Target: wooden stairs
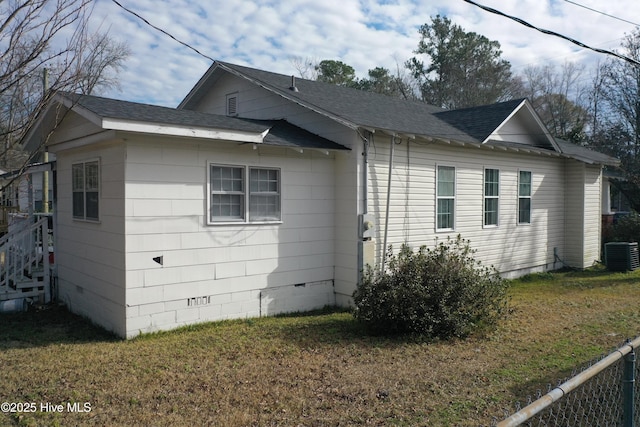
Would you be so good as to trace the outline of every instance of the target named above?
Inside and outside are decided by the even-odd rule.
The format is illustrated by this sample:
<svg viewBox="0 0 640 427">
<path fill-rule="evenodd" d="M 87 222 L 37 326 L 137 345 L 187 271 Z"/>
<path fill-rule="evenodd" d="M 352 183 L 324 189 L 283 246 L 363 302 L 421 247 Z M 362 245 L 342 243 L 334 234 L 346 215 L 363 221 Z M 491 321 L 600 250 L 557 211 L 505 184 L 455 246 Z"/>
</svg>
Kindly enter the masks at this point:
<svg viewBox="0 0 640 427">
<path fill-rule="evenodd" d="M 19 229 L 0 237 L 0 302 L 17 299 L 27 299 L 31 302 L 46 303 L 51 302 L 51 289 L 50 272 L 48 219 L 45 217 L 33 223 L 27 224 Z"/>
</svg>

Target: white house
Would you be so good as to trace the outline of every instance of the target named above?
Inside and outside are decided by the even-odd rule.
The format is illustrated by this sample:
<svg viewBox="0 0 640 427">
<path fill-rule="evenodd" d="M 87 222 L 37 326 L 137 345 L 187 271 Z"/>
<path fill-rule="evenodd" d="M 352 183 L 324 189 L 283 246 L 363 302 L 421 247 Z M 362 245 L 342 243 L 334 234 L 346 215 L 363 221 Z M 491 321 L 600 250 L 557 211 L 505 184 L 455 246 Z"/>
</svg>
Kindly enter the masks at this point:
<svg viewBox="0 0 640 427">
<path fill-rule="evenodd" d="M 34 146 L 55 127 L 46 145 L 56 156 L 57 267 L 60 299 L 75 311 L 124 337 L 204 321 L 307 310 L 333 304 L 348 305 L 364 264 L 380 265 L 384 246 L 406 243 L 415 247 L 462 234 L 478 251 L 477 256 L 509 276 L 569 266 L 584 269 L 600 258 L 602 166 L 617 163 L 616 159 L 552 138 L 526 99 L 451 112 L 423 104 L 216 61 L 176 109 L 159 107 L 90 96 L 58 94 L 24 141 Z"/>
</svg>

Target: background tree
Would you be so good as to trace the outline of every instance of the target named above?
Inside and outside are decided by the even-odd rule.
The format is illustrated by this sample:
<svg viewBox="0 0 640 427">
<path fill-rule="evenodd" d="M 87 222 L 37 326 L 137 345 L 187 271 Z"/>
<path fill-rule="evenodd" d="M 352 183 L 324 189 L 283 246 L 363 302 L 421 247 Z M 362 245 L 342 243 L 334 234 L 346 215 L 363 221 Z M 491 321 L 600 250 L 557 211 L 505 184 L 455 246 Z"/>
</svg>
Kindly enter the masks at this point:
<svg viewBox="0 0 640 427">
<path fill-rule="evenodd" d="M 351 86 L 359 89 L 404 99 L 416 99 L 415 92 L 410 77 L 402 73 L 400 67 L 397 67 L 396 75 L 392 74 L 390 70 L 383 67 L 377 67 L 368 71 L 368 78 L 359 79 Z"/>
<path fill-rule="evenodd" d="M 523 73 L 523 90 L 522 95 L 529 99 L 546 126 L 554 137 L 568 140 L 575 143 L 583 143 L 586 138 L 586 127 L 589 121 L 588 100 L 585 87 L 578 84 L 584 68 L 572 63 L 566 62 L 558 73 L 553 65 L 527 67 Z"/>
<path fill-rule="evenodd" d="M 618 59 L 609 59 L 600 66 L 594 84 L 592 103 L 594 107 L 594 131 L 588 143 L 593 147 L 611 155 L 615 156 L 621 160 L 621 167 L 626 179 L 620 183 L 620 189 L 628 198 L 636 211 L 640 211 L 640 202 L 638 195 L 640 191 L 640 67 Z M 625 55 L 640 62 L 640 28 L 636 30 L 624 38 L 621 45 Z"/>
<path fill-rule="evenodd" d="M 28 157 L 20 152 L 18 145 L 23 136 L 53 93 L 60 90 L 88 94 L 117 85 L 114 72 L 121 68 L 129 53 L 128 47 L 111 39 L 106 33 L 90 33 L 88 24 L 91 12 L 91 0 L 30 0 L 22 1 L 4 0 L 0 13 L 0 167 L 6 169 L 17 169 L 25 167 Z M 49 69 L 48 92 L 43 91 L 43 71 Z"/>
<path fill-rule="evenodd" d="M 419 30 L 421 39 L 414 53 L 418 55 L 407 61 L 406 66 L 419 82 L 422 100 L 428 103 L 450 109 L 454 109 L 493 103 L 508 99 L 512 88 L 511 64 L 501 58 L 500 44 L 474 32 L 467 32 L 447 18 L 438 15 L 431 18 L 432 23 L 422 25 Z M 426 63 L 421 59 L 422 55 L 427 57 Z"/>
<path fill-rule="evenodd" d="M 337 85 L 351 87 L 355 85 L 356 82 L 355 69 L 341 61 L 335 60 L 323 60 L 314 67 L 317 73 L 317 80 L 320 81 Z"/>
</svg>

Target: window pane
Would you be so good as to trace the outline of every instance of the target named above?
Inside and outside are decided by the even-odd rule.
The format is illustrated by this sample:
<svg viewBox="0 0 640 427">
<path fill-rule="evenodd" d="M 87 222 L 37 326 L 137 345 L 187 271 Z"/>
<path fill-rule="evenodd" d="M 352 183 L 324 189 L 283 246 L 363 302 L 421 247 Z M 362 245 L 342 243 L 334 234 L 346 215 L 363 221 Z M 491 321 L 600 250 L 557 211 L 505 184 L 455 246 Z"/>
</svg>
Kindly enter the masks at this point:
<svg viewBox="0 0 640 427">
<path fill-rule="evenodd" d="M 211 214 L 211 220 L 215 221 L 236 220 L 244 218 L 244 195 L 228 194 L 212 194 L 211 199 L 211 206 L 210 210 Z"/>
<path fill-rule="evenodd" d="M 86 219 L 99 220 L 99 192 L 86 192 Z"/>
<path fill-rule="evenodd" d="M 531 223 L 531 198 L 519 198 L 518 223 Z"/>
<path fill-rule="evenodd" d="M 80 218 L 84 219 L 84 192 L 73 192 L 73 218 Z"/>
<path fill-rule="evenodd" d="M 91 162 L 85 164 L 85 180 L 86 190 L 98 190 L 99 186 L 99 173 L 98 162 Z"/>
<path fill-rule="evenodd" d="M 439 199 L 437 202 L 437 229 L 453 229 L 454 199 Z"/>
<path fill-rule="evenodd" d="M 451 167 L 438 167 L 438 173 L 437 194 L 438 196 L 449 197 L 453 197 L 455 194 L 455 168 Z"/>
<path fill-rule="evenodd" d="M 498 198 L 486 198 L 485 201 L 484 224 L 487 225 L 498 225 Z"/>
<path fill-rule="evenodd" d="M 519 196 L 523 197 L 526 196 L 531 196 L 531 172 L 525 171 L 521 171 L 519 175 Z"/>
<path fill-rule="evenodd" d="M 84 190 L 84 164 L 74 164 L 72 167 L 72 186 L 73 191 Z"/>
<path fill-rule="evenodd" d="M 280 220 L 280 197 L 276 195 L 252 195 L 250 198 L 250 221 L 268 221 Z"/>
<path fill-rule="evenodd" d="M 497 197 L 499 194 L 499 171 L 496 169 L 485 169 L 485 196 L 493 197 Z"/>
</svg>

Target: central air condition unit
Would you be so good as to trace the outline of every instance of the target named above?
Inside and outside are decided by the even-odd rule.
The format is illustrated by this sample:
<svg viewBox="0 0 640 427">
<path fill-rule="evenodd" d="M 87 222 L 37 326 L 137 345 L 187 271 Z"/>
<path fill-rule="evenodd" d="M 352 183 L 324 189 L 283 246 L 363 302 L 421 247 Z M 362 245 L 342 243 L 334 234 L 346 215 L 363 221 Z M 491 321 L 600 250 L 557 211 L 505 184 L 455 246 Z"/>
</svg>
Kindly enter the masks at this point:
<svg viewBox="0 0 640 427">
<path fill-rule="evenodd" d="M 627 242 L 613 242 L 605 244 L 605 263 L 608 269 L 612 271 L 632 271 L 638 269 L 640 263 L 639 260 L 638 243 L 636 242 L 631 243 Z"/>
</svg>

